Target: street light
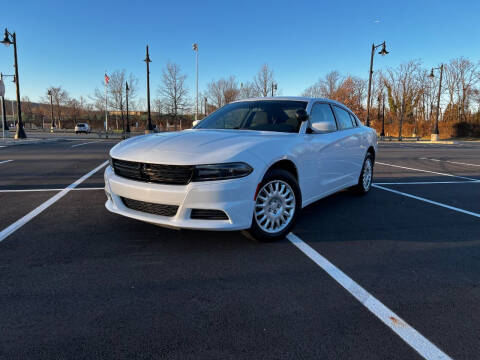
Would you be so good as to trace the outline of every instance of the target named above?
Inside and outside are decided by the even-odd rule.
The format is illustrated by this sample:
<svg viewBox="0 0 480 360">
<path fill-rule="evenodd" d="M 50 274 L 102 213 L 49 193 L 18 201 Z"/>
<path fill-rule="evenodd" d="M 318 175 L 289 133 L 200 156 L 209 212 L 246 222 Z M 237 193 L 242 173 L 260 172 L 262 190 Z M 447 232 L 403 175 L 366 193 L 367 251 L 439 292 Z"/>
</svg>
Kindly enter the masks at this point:
<svg viewBox="0 0 480 360">
<path fill-rule="evenodd" d="M 149 62 L 150 64 L 151 60 L 149 57 L 149 48 L 147 44 L 146 49 L 146 58 L 143 60 L 146 62 L 147 78 L 147 109 L 148 113 L 147 118 L 147 124 L 145 132 L 147 134 L 151 133 L 153 131 L 153 127 L 151 119 L 150 104 L 150 94 L 149 73 Z"/>
<path fill-rule="evenodd" d="M 0 42 L 7 46 L 13 44 L 14 48 L 14 58 L 15 76 L 17 104 L 17 108 L 18 118 L 16 131 L 15 135 L 15 139 L 23 139 L 27 137 L 23 127 L 22 119 L 21 114 L 20 93 L 19 80 L 18 69 L 16 33 L 11 33 L 5 28 L 4 39 Z"/>
<path fill-rule="evenodd" d="M 15 78 L 14 75 L 5 75 L 1 73 L 0 74 L 0 80 L 1 84 L 0 87 L 2 88 L 0 91 L 0 95 L 2 103 L 2 117 L 3 127 L 3 131 L 9 131 L 9 128 L 8 123 L 6 119 L 6 115 L 5 100 L 4 95 L 5 89 L 3 81 L 3 77 L 12 76 L 13 78 L 13 82 L 15 82 Z"/>
<path fill-rule="evenodd" d="M 51 128 L 50 130 L 53 134 L 55 126 L 55 122 L 53 108 L 53 93 L 51 89 L 49 89 L 47 93 L 50 98 L 51 108 Z"/>
<path fill-rule="evenodd" d="M 386 49 L 386 45 L 385 40 L 384 42 L 378 45 L 372 44 L 371 55 L 370 67 L 369 78 L 368 90 L 367 103 L 367 114 L 366 125 L 370 127 L 370 106 L 371 90 L 371 86 L 373 71 L 373 62 L 374 58 L 375 50 L 381 46 L 383 48 L 377 53 L 383 56 L 387 55 L 389 53 Z"/>
<path fill-rule="evenodd" d="M 385 135 L 385 96 L 383 92 L 383 90 L 381 94 L 382 104 L 382 129 L 380 135 L 382 137 L 386 136 Z"/>
<path fill-rule="evenodd" d="M 129 115 L 128 98 L 128 93 L 130 89 L 129 90 L 128 82 L 126 82 L 126 89 L 125 87 L 126 93 L 126 123 L 127 121 L 126 128 L 126 132 L 129 133 L 131 132 L 129 122 Z"/>
<path fill-rule="evenodd" d="M 192 45 L 192 49 L 195 51 L 196 55 L 196 105 L 195 120 L 198 120 L 198 45 L 199 44 L 195 43 Z"/>
<path fill-rule="evenodd" d="M 274 94 L 274 91 L 277 91 L 277 88 L 278 84 L 274 83 L 272 84 L 271 93 L 273 98 Z"/>
<path fill-rule="evenodd" d="M 438 141 L 439 135 L 439 129 L 438 125 L 440 108 L 440 101 L 442 82 L 444 65 L 442 63 L 441 66 L 436 68 L 432 68 L 429 76 L 432 80 L 435 77 L 434 72 L 434 70 L 440 70 L 439 88 L 437 98 L 437 105 L 436 118 L 433 130 L 431 136 L 431 141 Z"/>
</svg>

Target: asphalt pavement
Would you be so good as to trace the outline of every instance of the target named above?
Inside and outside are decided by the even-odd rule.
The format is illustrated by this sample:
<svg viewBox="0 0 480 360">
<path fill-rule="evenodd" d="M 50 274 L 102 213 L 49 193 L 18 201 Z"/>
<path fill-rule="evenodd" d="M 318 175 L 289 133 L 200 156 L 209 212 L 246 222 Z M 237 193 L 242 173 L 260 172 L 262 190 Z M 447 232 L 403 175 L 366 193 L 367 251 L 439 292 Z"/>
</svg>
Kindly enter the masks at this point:
<svg viewBox="0 0 480 360">
<path fill-rule="evenodd" d="M 69 140 L 0 148 L 0 232 L 20 220 L 20 225 L 0 241 L 0 358 L 5 359 L 104 359 L 421 359 L 418 348 L 436 347 L 446 356 L 456 359 L 477 359 L 480 353 L 480 307 L 480 181 L 480 144 L 465 142 L 452 145 L 381 143 L 373 180 L 379 184 L 366 197 L 344 191 L 307 206 L 292 232 L 316 253 L 320 254 L 334 266 L 324 269 L 288 240 L 266 244 L 257 243 L 238 233 L 183 231 L 162 228 L 109 213 L 104 207 L 103 167 L 70 191 L 61 191 L 103 163 L 115 140 L 86 139 L 81 147 L 78 140 Z M 403 320 L 392 319 L 392 324 L 385 324 L 368 305 L 373 298 Z M 352 295 L 356 288 L 338 281 L 338 269 L 369 294 L 359 300 Z M 429 344 L 416 342 L 401 335 L 416 330 Z M 30 212 L 44 206 L 39 214 Z"/>
</svg>

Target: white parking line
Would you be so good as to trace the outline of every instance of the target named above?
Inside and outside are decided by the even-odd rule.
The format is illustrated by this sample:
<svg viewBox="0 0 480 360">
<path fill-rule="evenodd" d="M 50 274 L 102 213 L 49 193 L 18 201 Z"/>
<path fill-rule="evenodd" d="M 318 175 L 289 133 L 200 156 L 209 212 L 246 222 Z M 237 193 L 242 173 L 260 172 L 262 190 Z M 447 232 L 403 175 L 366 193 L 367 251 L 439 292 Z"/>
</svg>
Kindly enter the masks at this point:
<svg viewBox="0 0 480 360">
<path fill-rule="evenodd" d="M 63 188 L 47 188 L 45 189 L 0 189 L 0 193 L 7 193 L 26 192 L 50 192 L 61 191 L 65 189 Z M 93 187 L 91 188 L 76 188 L 70 189 L 73 191 L 97 190 L 104 190 L 104 187 Z"/>
<path fill-rule="evenodd" d="M 443 181 L 423 182 L 376 182 L 372 184 L 374 185 L 420 185 L 441 184 L 471 184 L 480 183 L 480 179 L 476 181 Z"/>
<path fill-rule="evenodd" d="M 368 292 L 342 271 L 302 240 L 292 233 L 287 235 L 287 239 L 315 263 L 319 266 L 372 313 L 422 356 L 426 359 L 451 359 L 451 358 L 416 330 L 403 320 L 396 314 Z"/>
<path fill-rule="evenodd" d="M 451 161 L 447 160 L 443 160 L 430 158 L 425 158 L 423 157 L 418 159 L 423 160 L 428 160 L 438 162 L 444 162 L 461 165 L 472 166 L 476 167 L 480 167 L 480 164 L 475 164 L 460 162 Z"/>
<path fill-rule="evenodd" d="M 0 232 L 0 242 L 38 215 L 63 197 L 69 192 L 98 171 L 100 170 L 108 164 L 108 161 L 106 161 L 94 169 L 88 173 L 84 175 L 73 183 L 59 192 L 26 215 L 21 218 Z"/>
<path fill-rule="evenodd" d="M 96 141 L 92 141 L 84 143 L 73 145 L 71 146 L 72 148 L 85 145 L 93 143 L 96 143 L 101 141 L 103 140 L 98 140 Z"/>
<path fill-rule="evenodd" d="M 470 178 L 451 174 L 447 173 L 443 173 L 426 170 L 413 168 L 396 165 L 385 163 L 380 162 L 376 161 L 375 163 L 377 166 L 377 164 L 381 165 L 388 166 L 405 169 L 415 171 L 430 173 L 445 176 L 460 178 L 468 180 L 476 181 L 480 180 L 478 179 Z"/>
<path fill-rule="evenodd" d="M 448 205 L 431 200 L 413 195 L 384 187 L 376 184 L 372 184 L 372 187 L 378 188 L 387 191 L 400 195 L 404 196 L 429 203 L 435 205 L 442 207 L 459 212 L 479 218 L 480 218 L 480 214 L 478 213 L 473 212 L 465 210 Z"/>
<path fill-rule="evenodd" d="M 0 164 L 9 163 L 7 162 L 11 162 L 14 160 L 3 160 L 5 161 L 0 161 Z"/>
</svg>

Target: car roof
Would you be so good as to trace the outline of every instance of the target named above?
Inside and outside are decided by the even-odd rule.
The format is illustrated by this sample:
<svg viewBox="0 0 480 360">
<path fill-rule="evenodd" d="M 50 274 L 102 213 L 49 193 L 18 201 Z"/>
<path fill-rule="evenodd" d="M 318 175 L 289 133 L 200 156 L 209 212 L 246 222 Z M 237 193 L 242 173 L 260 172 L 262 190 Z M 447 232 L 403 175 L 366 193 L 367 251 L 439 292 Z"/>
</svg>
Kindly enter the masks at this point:
<svg viewBox="0 0 480 360">
<path fill-rule="evenodd" d="M 302 101 L 310 103 L 311 102 L 321 101 L 330 103 L 335 104 L 348 109 L 345 105 L 337 101 L 331 99 L 325 98 L 308 97 L 292 96 L 278 96 L 274 97 L 260 97 L 243 99 L 235 101 L 233 102 L 259 101 L 270 101 L 274 100 L 291 101 Z"/>
</svg>

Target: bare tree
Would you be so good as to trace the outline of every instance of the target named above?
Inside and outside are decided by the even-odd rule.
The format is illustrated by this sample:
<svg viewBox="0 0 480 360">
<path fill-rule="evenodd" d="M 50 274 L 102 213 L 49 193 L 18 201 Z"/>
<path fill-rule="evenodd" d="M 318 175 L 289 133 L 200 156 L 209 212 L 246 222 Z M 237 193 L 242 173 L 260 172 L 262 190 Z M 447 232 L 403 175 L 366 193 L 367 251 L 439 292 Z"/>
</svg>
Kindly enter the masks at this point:
<svg viewBox="0 0 480 360">
<path fill-rule="evenodd" d="M 46 103 L 50 103 L 50 95 L 47 94 L 51 91 L 53 103 L 55 107 L 57 115 L 57 126 L 60 130 L 62 128 L 63 114 L 64 114 L 63 109 L 69 100 L 69 96 L 67 91 L 60 86 L 56 87 L 51 86 L 48 90 L 47 88 L 47 93 L 44 98 Z"/>
<path fill-rule="evenodd" d="M 165 106 L 161 98 L 159 97 L 157 97 L 153 99 L 153 108 L 154 110 L 157 114 L 158 124 L 163 127 L 165 127 L 165 124 L 162 123 L 161 118 L 164 111 L 164 106 Z"/>
<path fill-rule="evenodd" d="M 344 77 L 337 71 L 333 71 L 326 74 L 324 78 L 320 78 L 316 83 L 306 89 L 302 94 L 303 96 L 312 97 L 323 97 L 339 101 L 350 107 L 357 112 L 362 110 L 362 103 L 365 97 L 366 81 L 357 77 L 348 75 Z"/>
<path fill-rule="evenodd" d="M 29 97 L 28 96 L 24 96 L 21 100 L 22 105 L 22 109 L 25 116 L 25 119 L 29 119 L 31 120 L 33 115 L 33 111 L 32 102 L 31 102 Z"/>
<path fill-rule="evenodd" d="M 86 108 L 86 99 L 81 96 L 78 100 L 74 98 L 70 99 L 69 100 L 66 105 L 66 111 L 70 117 L 73 122 L 74 127 L 80 119 Z"/>
<path fill-rule="evenodd" d="M 342 77 L 338 71 L 332 71 L 327 73 L 324 78 L 320 78 L 317 82 L 308 88 L 303 92 L 303 96 L 314 97 L 323 97 L 333 99 L 334 95 L 343 81 Z"/>
<path fill-rule="evenodd" d="M 448 67 L 450 71 L 455 73 L 457 82 L 456 87 L 456 97 L 460 113 L 459 118 L 460 121 L 466 121 L 466 114 L 469 110 L 469 106 L 474 94 L 475 86 L 479 83 L 480 75 L 479 66 L 468 59 L 461 57 L 456 59 L 452 59 L 449 63 Z"/>
<path fill-rule="evenodd" d="M 260 96 L 253 82 L 248 82 L 248 81 L 240 84 L 239 97 L 240 99 L 252 98 Z"/>
<path fill-rule="evenodd" d="M 397 68 L 388 70 L 384 80 L 385 87 L 387 88 L 389 107 L 399 121 L 399 137 L 401 140 L 403 123 L 406 117 L 413 117 L 413 111 L 419 102 L 423 92 L 423 78 L 424 74 L 420 66 L 420 61 L 412 61 L 399 65 Z"/>
<path fill-rule="evenodd" d="M 127 77 L 125 68 L 124 70 L 116 70 L 110 74 L 107 92 L 108 109 L 119 111 L 122 119 L 124 115 L 125 99 L 125 84 L 128 80 L 129 90 L 129 101 L 133 104 L 137 94 L 138 84 L 138 80 L 132 73 Z M 104 89 L 96 88 L 92 99 L 97 105 L 97 109 L 103 102 L 103 107 L 105 107 L 105 94 Z M 116 116 L 116 128 L 119 129 L 118 119 Z"/>
<path fill-rule="evenodd" d="M 254 78 L 253 84 L 256 92 L 261 96 L 265 97 L 271 95 L 273 84 L 275 83 L 273 71 L 269 68 L 268 64 L 264 64 L 260 70 Z"/>
<path fill-rule="evenodd" d="M 238 87 L 238 83 L 233 75 L 228 78 L 229 79 L 222 78 L 216 81 L 212 81 L 208 84 L 207 89 L 207 96 L 209 99 L 211 104 L 218 108 L 238 99 L 240 94 L 240 90 Z"/>
<path fill-rule="evenodd" d="M 166 67 L 162 72 L 162 85 L 159 87 L 158 92 L 165 100 L 165 104 L 167 105 L 168 112 L 173 115 L 175 124 L 175 130 L 177 130 L 177 115 L 188 107 L 188 103 L 187 99 L 188 95 L 188 90 L 185 84 L 185 81 L 187 76 L 183 74 L 179 65 L 168 62 Z"/>
</svg>

